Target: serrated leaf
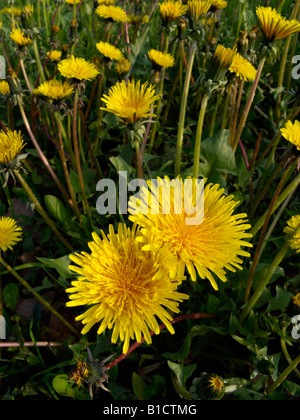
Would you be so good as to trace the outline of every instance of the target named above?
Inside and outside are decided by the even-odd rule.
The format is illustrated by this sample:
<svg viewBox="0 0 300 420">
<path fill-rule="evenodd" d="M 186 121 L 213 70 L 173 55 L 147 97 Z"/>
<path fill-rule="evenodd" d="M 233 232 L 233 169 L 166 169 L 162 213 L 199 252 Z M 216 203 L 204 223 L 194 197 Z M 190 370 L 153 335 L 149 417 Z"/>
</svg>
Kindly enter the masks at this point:
<svg viewBox="0 0 300 420">
<path fill-rule="evenodd" d="M 201 161 L 199 167 L 200 175 L 204 177 L 209 178 L 214 172 L 235 174 L 237 173 L 236 168 L 235 155 L 233 150 L 229 142 L 230 130 L 221 130 L 213 136 L 203 141 L 201 145 Z"/>
</svg>

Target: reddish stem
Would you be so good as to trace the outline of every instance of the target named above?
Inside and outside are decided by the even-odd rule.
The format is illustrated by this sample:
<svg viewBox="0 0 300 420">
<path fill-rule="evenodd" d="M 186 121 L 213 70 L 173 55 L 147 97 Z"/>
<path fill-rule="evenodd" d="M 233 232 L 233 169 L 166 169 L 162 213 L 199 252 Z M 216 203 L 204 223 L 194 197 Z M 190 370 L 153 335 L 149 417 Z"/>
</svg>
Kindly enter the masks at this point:
<svg viewBox="0 0 300 420">
<path fill-rule="evenodd" d="M 202 313 L 195 313 L 193 314 L 189 314 L 180 316 L 171 321 L 171 325 L 184 320 L 195 319 L 204 319 L 213 318 L 216 316 L 212 314 Z M 130 346 L 129 350 L 126 354 L 122 354 L 119 356 L 107 366 L 107 369 L 110 369 L 119 363 L 123 360 L 131 353 L 142 344 L 145 342 L 145 338 L 143 336 L 140 342 L 136 342 Z M 166 326 L 162 323 L 159 327 L 160 330 L 164 329 Z M 152 330 L 149 334 L 153 337 L 154 333 Z"/>
</svg>

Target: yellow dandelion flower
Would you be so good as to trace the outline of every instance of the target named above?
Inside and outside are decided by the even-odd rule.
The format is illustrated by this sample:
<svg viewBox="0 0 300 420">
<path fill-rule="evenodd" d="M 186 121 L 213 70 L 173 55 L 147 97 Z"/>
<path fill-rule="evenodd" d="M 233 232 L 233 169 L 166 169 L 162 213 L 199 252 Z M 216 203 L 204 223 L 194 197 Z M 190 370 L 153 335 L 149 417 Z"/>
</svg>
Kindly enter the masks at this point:
<svg viewBox="0 0 300 420">
<path fill-rule="evenodd" d="M 119 116 L 124 121 L 132 124 L 143 118 L 145 118 L 151 115 L 154 116 L 150 112 L 153 107 L 154 102 L 159 98 L 159 95 L 155 95 L 155 87 L 151 85 L 147 82 L 141 85 L 140 81 L 136 82 L 133 80 L 128 82 L 128 84 L 124 81 L 118 83 L 109 90 L 108 95 L 103 95 L 102 101 L 106 104 L 106 108 L 100 108 Z"/>
<path fill-rule="evenodd" d="M 76 367 L 70 376 L 69 379 L 75 382 L 79 388 L 81 385 L 82 381 L 84 381 L 88 378 L 89 374 L 90 373 L 86 362 L 78 361 Z"/>
<path fill-rule="evenodd" d="M 56 62 L 60 61 L 62 56 L 62 51 L 55 50 L 51 50 L 53 51 L 47 52 L 47 56 L 51 61 Z"/>
<path fill-rule="evenodd" d="M 297 119 L 294 123 L 294 125 L 291 121 L 287 121 L 287 122 L 281 130 L 280 130 L 283 137 L 287 140 L 293 145 L 296 146 L 297 150 L 300 150 L 300 123 Z"/>
<path fill-rule="evenodd" d="M 256 8 L 256 13 L 260 22 L 260 25 L 266 39 L 271 42 L 283 39 L 292 34 L 296 32 L 300 32 L 300 23 L 296 20 L 288 20 L 276 11 L 277 10 L 270 7 L 264 7 L 260 6 Z"/>
<path fill-rule="evenodd" d="M 22 12 L 27 15 L 32 15 L 34 11 L 34 9 L 33 5 L 27 5 L 23 8 Z"/>
<path fill-rule="evenodd" d="M 114 5 L 116 1 L 116 0 L 98 0 L 98 5 L 107 5 L 105 6 Z"/>
<path fill-rule="evenodd" d="M 196 282 L 197 271 L 201 279 L 207 278 L 211 283 L 214 289 L 218 289 L 214 274 L 223 282 L 227 281 L 225 269 L 233 271 L 237 268 L 242 269 L 240 256 L 247 257 L 251 255 L 241 248 L 253 246 L 245 240 L 251 238 L 251 234 L 244 232 L 252 226 L 247 223 L 247 214 L 233 214 L 237 203 L 233 200 L 233 196 L 224 196 L 224 189 L 220 189 L 218 185 L 208 184 L 203 190 L 197 191 L 194 178 L 193 188 L 188 189 L 179 177 L 170 184 L 169 177 L 162 179 L 158 178 L 159 184 L 154 187 L 152 181 L 148 181 L 149 190 L 144 188 L 140 194 L 140 201 L 131 197 L 129 204 L 129 219 L 141 227 L 141 236 L 137 239 L 144 243 L 143 250 L 153 250 L 167 245 L 171 247 L 171 252 L 177 259 L 173 274 L 183 275 L 186 267 L 192 279 Z M 170 185 L 174 191 L 170 195 Z M 164 206 L 169 202 L 169 210 Z"/>
<path fill-rule="evenodd" d="M 58 80 L 54 79 L 53 80 L 47 81 L 42 84 L 37 88 L 33 90 L 33 93 L 38 96 L 42 96 L 50 99 L 56 101 L 60 101 L 66 98 L 71 95 L 74 91 L 73 87 L 68 84 L 70 83 L 64 82 L 64 83 Z"/>
<path fill-rule="evenodd" d="M 67 78 L 71 78 L 75 79 L 79 81 L 90 81 L 97 77 L 100 73 L 99 69 L 92 63 L 85 60 L 85 59 L 72 56 L 72 57 L 66 59 L 61 61 L 58 65 L 58 70 L 60 71 L 61 75 Z"/>
<path fill-rule="evenodd" d="M 257 71 L 253 65 L 246 59 L 243 57 L 238 53 L 236 53 L 233 59 L 231 66 L 230 65 L 229 70 L 231 73 L 235 73 L 237 77 L 246 81 L 254 81 L 256 76 Z"/>
<path fill-rule="evenodd" d="M 99 6 L 98 7 L 95 12 L 101 17 L 105 19 L 110 19 L 108 20 L 124 23 L 127 21 L 127 15 L 125 11 L 121 8 L 117 6 L 107 5 L 103 4 Z"/>
<path fill-rule="evenodd" d="M 196 20 L 200 19 L 198 18 L 206 14 L 209 10 L 212 4 L 212 2 L 211 1 L 201 0 L 191 0 L 187 2 L 188 8 L 188 10 L 191 16 Z"/>
<path fill-rule="evenodd" d="M 90 253 L 84 253 L 69 256 L 77 266 L 71 265 L 70 269 L 80 275 L 79 279 L 72 282 L 72 287 L 66 290 L 70 295 L 69 307 L 87 305 L 91 306 L 87 311 L 77 317 L 85 325 L 81 334 L 86 334 L 95 324 L 100 323 L 97 333 L 100 334 L 107 329 L 113 329 L 111 341 L 115 344 L 119 338 L 123 343 L 123 353 L 127 353 L 131 339 L 141 342 L 142 334 L 149 345 L 152 341 L 149 329 L 156 334 L 161 333 L 156 317 L 160 319 L 170 332 L 175 333 L 171 324 L 172 318 L 169 312 L 179 313 L 178 303 L 189 297 L 176 291 L 181 282 L 182 278 L 171 279 L 167 268 L 173 263 L 173 259 L 167 250 L 162 249 L 155 253 L 149 253 L 142 251 L 142 244 L 136 241 L 138 231 L 135 226 L 132 230 L 120 223 L 116 234 L 111 224 L 109 228 L 109 233 L 108 237 L 102 231 L 102 241 L 97 234 L 93 233 L 93 242 L 89 242 Z"/>
<path fill-rule="evenodd" d="M 224 0 L 210 0 L 212 4 L 211 7 L 213 11 L 219 10 L 227 7 L 228 6 L 228 2 Z"/>
<path fill-rule="evenodd" d="M 8 250 L 6 249 L 12 250 L 13 246 L 14 246 L 19 242 L 22 240 L 22 228 L 18 227 L 15 220 L 9 217 L 1 217 L 0 220 L 0 251 L 6 252 Z"/>
<path fill-rule="evenodd" d="M 123 58 L 122 60 L 118 61 L 115 67 L 116 70 L 119 74 L 120 75 L 128 73 L 131 67 L 131 63 L 129 59 Z"/>
<path fill-rule="evenodd" d="M 300 310 L 300 293 L 296 294 L 298 295 L 293 296 L 292 301 L 294 305 L 296 305 Z"/>
<path fill-rule="evenodd" d="M 290 245 L 291 249 L 297 250 L 296 251 L 296 253 L 300 253 L 300 233 L 299 229 L 300 223 L 300 215 L 295 215 L 297 216 L 293 216 L 287 223 L 287 225 L 284 229 L 284 232 L 289 235 L 291 235 L 291 237 L 289 240 Z M 296 231 L 298 228 L 298 233 Z"/>
<path fill-rule="evenodd" d="M 22 14 L 23 9 L 18 7 L 14 7 L 12 8 L 6 8 L 2 9 L 2 13 L 6 13 L 10 15 L 12 15 L 12 13 L 14 17 L 20 17 Z"/>
<path fill-rule="evenodd" d="M 161 17 L 164 22 L 172 22 L 176 19 L 185 14 L 188 10 L 188 6 L 183 4 L 179 1 L 169 0 L 167 0 L 160 4 L 159 3 Z"/>
<path fill-rule="evenodd" d="M 32 41 L 30 37 L 24 34 L 24 32 L 18 28 L 14 28 L 10 34 L 9 37 L 10 35 L 11 40 L 21 47 L 24 47 L 32 43 Z"/>
<path fill-rule="evenodd" d="M 81 0 L 65 0 L 66 2 L 67 3 L 73 5 L 75 4 L 73 3 L 79 4 Z"/>
<path fill-rule="evenodd" d="M 100 53 L 104 55 L 105 57 L 110 59 L 111 60 L 121 61 L 124 57 L 121 51 L 121 50 L 107 42 L 102 42 L 97 43 L 96 46 Z"/>
<path fill-rule="evenodd" d="M 10 92 L 10 88 L 8 82 L 4 80 L 3 80 L 1 81 L 0 82 L 0 93 L 3 95 L 9 94 Z"/>
<path fill-rule="evenodd" d="M 160 68 L 169 68 L 174 66 L 175 65 L 175 61 L 173 56 L 169 53 L 165 53 L 152 49 L 148 52 L 148 56 L 151 62 L 156 66 Z"/>
<path fill-rule="evenodd" d="M 16 157 L 18 156 L 25 145 L 21 132 L 7 130 L 7 132 L 0 130 L 0 165 L 4 164 L 8 164 L 15 160 Z"/>
<path fill-rule="evenodd" d="M 208 67 L 207 74 L 207 78 L 212 79 L 218 80 L 222 78 L 229 69 L 232 64 L 235 55 L 235 51 L 229 48 L 226 48 L 222 45 L 218 44 Z"/>
</svg>

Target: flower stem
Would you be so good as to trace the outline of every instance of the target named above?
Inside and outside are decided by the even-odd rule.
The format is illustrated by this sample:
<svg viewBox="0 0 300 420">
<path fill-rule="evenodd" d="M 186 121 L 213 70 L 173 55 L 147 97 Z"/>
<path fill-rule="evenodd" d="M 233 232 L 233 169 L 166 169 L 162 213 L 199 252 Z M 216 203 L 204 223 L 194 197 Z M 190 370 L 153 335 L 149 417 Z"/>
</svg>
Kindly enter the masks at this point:
<svg viewBox="0 0 300 420">
<path fill-rule="evenodd" d="M 298 174 L 279 196 L 276 201 L 272 209 L 271 215 L 272 214 L 277 210 L 277 209 L 290 194 L 295 192 L 297 188 L 300 183 L 300 174 Z M 268 209 L 260 218 L 256 223 L 254 227 L 253 227 L 250 232 L 254 237 L 264 224 L 265 221 L 268 214 Z"/>
<path fill-rule="evenodd" d="M 32 96 L 32 89 L 28 78 L 27 73 L 25 68 L 23 59 L 20 59 L 20 63 L 24 78 L 29 91 Z"/>
<path fill-rule="evenodd" d="M 29 123 L 22 103 L 22 99 L 18 95 L 18 102 L 20 110 L 25 126 L 30 137 L 41 159 L 52 178 L 64 196 L 69 205 L 72 207 L 72 201 L 69 196 L 68 194 L 55 173 L 49 163 L 46 157 L 42 151 L 32 131 Z"/>
<path fill-rule="evenodd" d="M 294 167 L 295 162 L 292 161 L 285 171 L 281 178 L 277 188 L 269 206 L 260 235 L 258 243 L 255 254 L 253 260 L 247 284 L 245 295 L 245 303 L 248 300 L 252 284 L 253 279 L 257 265 L 259 261 L 261 248 L 263 244 L 264 239 L 270 219 L 273 212 L 273 208 L 282 188 L 285 181 L 289 173 L 291 176 L 290 169 Z"/>
<path fill-rule="evenodd" d="M 42 82 L 43 84 L 46 80 L 44 73 L 43 67 L 40 58 L 37 43 L 36 38 L 34 38 L 32 43 L 35 57 L 39 73 Z"/>
<path fill-rule="evenodd" d="M 198 179 L 199 173 L 200 156 L 201 146 L 203 127 L 204 119 L 208 102 L 208 98 L 207 94 L 204 94 L 201 104 L 197 127 L 195 142 L 194 158 L 193 169 L 193 177 L 197 179 Z"/>
<path fill-rule="evenodd" d="M 80 186 L 83 198 L 84 207 L 91 227 L 93 226 L 91 213 L 85 189 L 84 181 L 82 171 L 80 160 L 80 155 L 78 139 L 77 130 L 77 117 L 78 111 L 79 93 L 78 88 L 76 88 L 75 93 L 74 101 L 73 124 L 73 138 L 74 152 L 76 164 L 77 172 L 79 179 Z"/>
<path fill-rule="evenodd" d="M 275 257 L 273 261 L 270 265 L 268 270 L 256 289 L 250 300 L 245 305 L 239 318 L 242 323 L 249 314 L 252 309 L 255 305 L 266 287 L 271 279 L 277 268 L 284 258 L 290 248 L 289 241 L 289 236 L 280 250 Z M 293 236 L 299 235 L 300 231 L 300 225 L 298 227 L 293 234 Z"/>
<path fill-rule="evenodd" d="M 142 162 L 140 149 L 139 142 L 138 140 L 135 140 L 136 155 L 137 163 L 137 169 L 138 177 L 139 179 L 143 179 L 143 162 Z"/>
<path fill-rule="evenodd" d="M 22 176 L 18 171 L 14 170 L 13 172 L 25 190 L 30 199 L 34 205 L 36 210 L 41 216 L 64 246 L 71 252 L 75 251 L 74 250 L 73 248 L 59 231 L 54 222 L 50 219 L 45 211 L 42 207 L 38 200 L 35 196 L 33 192 L 25 180 Z"/>
<path fill-rule="evenodd" d="M 289 365 L 284 371 L 278 378 L 270 387 L 267 392 L 268 395 L 272 395 L 276 388 L 281 385 L 281 384 L 288 376 L 300 363 L 300 354 L 294 361 L 289 364 Z"/>
<path fill-rule="evenodd" d="M 281 58 L 279 74 L 278 79 L 278 88 L 283 87 L 284 76 L 287 59 L 291 42 L 292 36 L 293 35 L 289 35 L 286 39 L 284 48 L 283 49 Z M 279 123 L 281 116 L 281 109 L 282 93 L 280 93 L 277 98 L 275 110 L 275 115 Z M 297 0 L 294 7 L 291 17 L 291 20 L 295 19 L 297 16 L 300 4 L 300 0 Z"/>
<path fill-rule="evenodd" d="M 244 109 L 242 115 L 240 122 L 237 128 L 237 130 L 235 134 L 234 141 L 232 142 L 233 146 L 233 150 L 236 151 L 238 144 L 240 138 L 244 128 L 251 108 L 255 95 L 262 72 L 266 60 L 265 56 L 261 58 L 257 71 L 255 80 L 252 86 L 252 88 L 246 104 Z"/>
<path fill-rule="evenodd" d="M 64 145 L 62 135 L 62 124 L 61 117 L 59 113 L 60 112 L 55 112 L 55 117 L 58 127 L 59 152 L 65 177 L 68 187 L 71 198 L 72 199 L 74 212 L 80 224 L 81 222 L 81 216 L 76 200 L 76 198 L 72 184 L 68 168 L 64 149 Z"/>
<path fill-rule="evenodd" d="M 196 47 L 196 43 L 192 43 L 188 66 L 186 74 L 183 92 L 181 102 L 180 113 L 178 125 L 177 142 L 176 150 L 175 167 L 175 177 L 180 176 L 181 168 L 181 159 L 183 142 L 184 126 L 186 113 L 188 93 L 189 91 L 191 76 L 195 55 Z"/>
<path fill-rule="evenodd" d="M 0 261 L 6 270 L 11 274 L 19 281 L 21 285 L 27 289 L 38 301 L 56 317 L 68 328 L 78 337 L 81 337 L 80 333 L 57 311 L 53 308 L 51 304 L 45 300 L 45 299 L 32 289 L 32 288 L 15 270 L 2 259 L 1 254 L 0 257 Z"/>
</svg>

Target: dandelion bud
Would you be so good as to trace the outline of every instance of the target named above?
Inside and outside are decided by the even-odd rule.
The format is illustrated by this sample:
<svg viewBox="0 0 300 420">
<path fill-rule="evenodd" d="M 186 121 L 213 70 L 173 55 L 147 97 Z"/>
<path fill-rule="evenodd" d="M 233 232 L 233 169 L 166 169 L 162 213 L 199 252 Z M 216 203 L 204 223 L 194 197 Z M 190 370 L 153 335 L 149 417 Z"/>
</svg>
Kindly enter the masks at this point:
<svg viewBox="0 0 300 420">
<path fill-rule="evenodd" d="M 222 378 L 217 375 L 213 374 L 205 374 L 200 378 L 195 378 L 190 389 L 194 399 L 209 400 L 221 400 L 225 394 L 225 386 Z"/>
</svg>

